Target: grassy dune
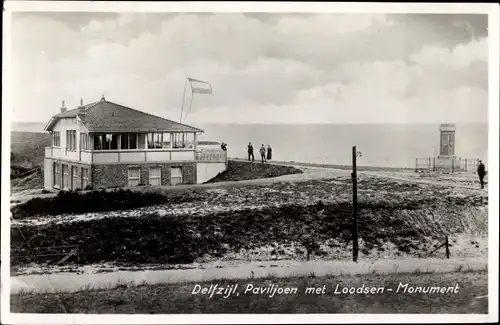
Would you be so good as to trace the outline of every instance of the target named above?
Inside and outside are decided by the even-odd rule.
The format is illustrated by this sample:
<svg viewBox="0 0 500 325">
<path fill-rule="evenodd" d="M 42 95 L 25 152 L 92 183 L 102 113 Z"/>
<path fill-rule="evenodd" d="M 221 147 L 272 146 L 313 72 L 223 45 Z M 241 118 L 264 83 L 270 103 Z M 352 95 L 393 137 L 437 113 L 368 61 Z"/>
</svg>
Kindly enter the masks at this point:
<svg viewBox="0 0 500 325">
<path fill-rule="evenodd" d="M 26 160 L 30 161 L 34 165 L 43 165 L 43 162 L 45 154 L 45 147 L 50 146 L 51 144 L 51 138 L 49 133 L 27 132 L 20 132 L 12 131 L 11 134 L 11 152 Z"/>
<path fill-rule="evenodd" d="M 50 134 L 46 133 L 30 132 L 21 132 L 13 131 L 11 134 L 11 188 L 14 193 L 22 190 L 38 188 L 43 188 L 43 170 L 40 170 L 25 177 L 17 177 L 20 173 L 24 173 L 32 167 L 35 166 L 42 166 L 43 169 L 43 163 L 45 152 L 45 147 L 50 146 L 51 142 Z"/>
<path fill-rule="evenodd" d="M 79 245 L 81 249 L 80 264 L 107 262 L 134 263 L 189 263 L 194 261 L 235 260 L 305 259 L 309 250 L 318 258 L 333 259 L 350 258 L 351 230 L 351 205 L 348 193 L 350 188 L 349 180 L 340 178 L 329 180 L 316 180 L 290 183 L 286 182 L 263 186 L 249 185 L 237 188 L 199 191 L 192 193 L 183 193 L 158 205 L 139 209 L 81 214 L 48 216 L 32 215 L 12 226 L 11 248 L 28 251 L 20 231 L 30 240 L 32 246 Z M 398 257 L 403 256 L 424 257 L 444 240 L 444 235 L 451 235 L 452 254 L 456 254 L 453 239 L 459 234 L 472 234 L 485 235 L 487 231 L 487 199 L 479 193 L 463 195 L 455 189 L 435 185 L 398 182 L 375 178 L 360 179 L 359 223 L 360 235 L 360 250 L 364 257 Z M 29 262 L 13 256 L 10 264 L 14 266 Z M 87 199 L 82 206 L 92 206 L 92 202 Z M 42 217 L 46 219 L 42 224 L 34 224 Z M 473 250 L 477 247 L 475 242 L 471 244 Z M 17 211 L 14 218 L 20 218 Z M 73 202 L 70 206 L 79 206 Z"/>
<path fill-rule="evenodd" d="M 265 164 L 257 162 L 251 163 L 243 161 L 228 160 L 228 169 L 205 183 L 211 183 L 227 181 L 236 181 L 275 177 L 292 174 L 298 174 L 303 173 L 301 170 L 290 166 L 282 166 L 270 164 Z"/>
</svg>

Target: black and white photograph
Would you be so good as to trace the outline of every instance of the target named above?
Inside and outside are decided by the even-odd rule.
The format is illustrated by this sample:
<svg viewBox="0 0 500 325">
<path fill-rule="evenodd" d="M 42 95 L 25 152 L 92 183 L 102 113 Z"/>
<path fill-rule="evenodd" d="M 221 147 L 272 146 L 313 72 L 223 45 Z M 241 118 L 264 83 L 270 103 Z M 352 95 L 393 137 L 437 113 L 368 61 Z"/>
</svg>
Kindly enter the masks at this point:
<svg viewBox="0 0 500 325">
<path fill-rule="evenodd" d="M 490 4 L 432 4 L 209 2 L 6 1 L 4 7 L 2 114 L 2 324 L 107 324 L 214 323 L 485 322 L 498 322 L 499 5 Z"/>
</svg>

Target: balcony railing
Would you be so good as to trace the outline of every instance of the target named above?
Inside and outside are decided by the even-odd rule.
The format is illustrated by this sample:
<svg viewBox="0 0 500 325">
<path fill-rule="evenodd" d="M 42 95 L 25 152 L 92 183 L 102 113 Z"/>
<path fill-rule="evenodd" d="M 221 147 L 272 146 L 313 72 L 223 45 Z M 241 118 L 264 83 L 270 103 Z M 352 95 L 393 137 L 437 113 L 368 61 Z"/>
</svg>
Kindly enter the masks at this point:
<svg viewBox="0 0 500 325">
<path fill-rule="evenodd" d="M 199 149 L 195 151 L 194 149 L 150 149 L 128 150 L 84 150 L 68 152 L 63 149 L 50 147 L 46 147 L 45 152 L 45 157 L 50 158 L 65 159 L 73 161 L 77 161 L 87 163 L 96 163 L 98 164 L 128 162 L 132 163 L 149 162 L 178 161 L 194 161 L 217 162 L 227 162 L 227 152 L 220 149 Z"/>
<path fill-rule="evenodd" d="M 221 162 L 226 162 L 227 160 L 227 152 L 219 149 L 212 149 L 210 150 L 205 150 L 197 151 L 196 154 L 196 160 L 199 161 Z"/>
</svg>

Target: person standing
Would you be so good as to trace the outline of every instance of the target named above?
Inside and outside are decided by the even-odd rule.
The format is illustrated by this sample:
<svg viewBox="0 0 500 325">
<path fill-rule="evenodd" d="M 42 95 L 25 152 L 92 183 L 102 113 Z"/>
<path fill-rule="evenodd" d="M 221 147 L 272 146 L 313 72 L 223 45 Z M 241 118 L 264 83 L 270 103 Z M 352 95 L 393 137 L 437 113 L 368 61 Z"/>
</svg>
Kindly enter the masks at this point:
<svg viewBox="0 0 500 325">
<path fill-rule="evenodd" d="M 266 149 L 263 143 L 260 149 L 261 158 L 261 162 L 264 163 L 266 162 Z"/>
<path fill-rule="evenodd" d="M 486 174 L 485 166 L 480 159 L 479 164 L 477 170 L 478 175 L 480 180 L 481 188 L 482 189 L 484 189 L 484 178 Z"/>
<path fill-rule="evenodd" d="M 267 150 L 267 160 L 272 160 L 272 149 L 270 145 L 268 145 Z"/>
<path fill-rule="evenodd" d="M 253 150 L 254 152 L 253 146 L 250 141 L 247 149 L 248 151 L 248 160 L 250 161 L 254 161 L 254 155 Z"/>
</svg>

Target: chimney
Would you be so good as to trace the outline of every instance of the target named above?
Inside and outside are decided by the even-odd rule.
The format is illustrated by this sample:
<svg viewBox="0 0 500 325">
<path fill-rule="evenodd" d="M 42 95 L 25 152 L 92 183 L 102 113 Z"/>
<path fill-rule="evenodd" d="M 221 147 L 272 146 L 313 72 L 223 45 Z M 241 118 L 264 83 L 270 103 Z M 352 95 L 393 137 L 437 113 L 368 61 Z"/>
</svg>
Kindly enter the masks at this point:
<svg viewBox="0 0 500 325">
<path fill-rule="evenodd" d="M 85 111 L 85 107 L 83 103 L 83 98 L 81 98 L 80 102 L 80 106 L 78 107 L 78 111 L 79 113 L 83 113 Z"/>
<path fill-rule="evenodd" d="M 62 105 L 60 109 L 61 113 L 63 113 L 67 111 L 67 109 L 65 105 L 65 101 L 63 99 L 62 104 Z"/>
</svg>

